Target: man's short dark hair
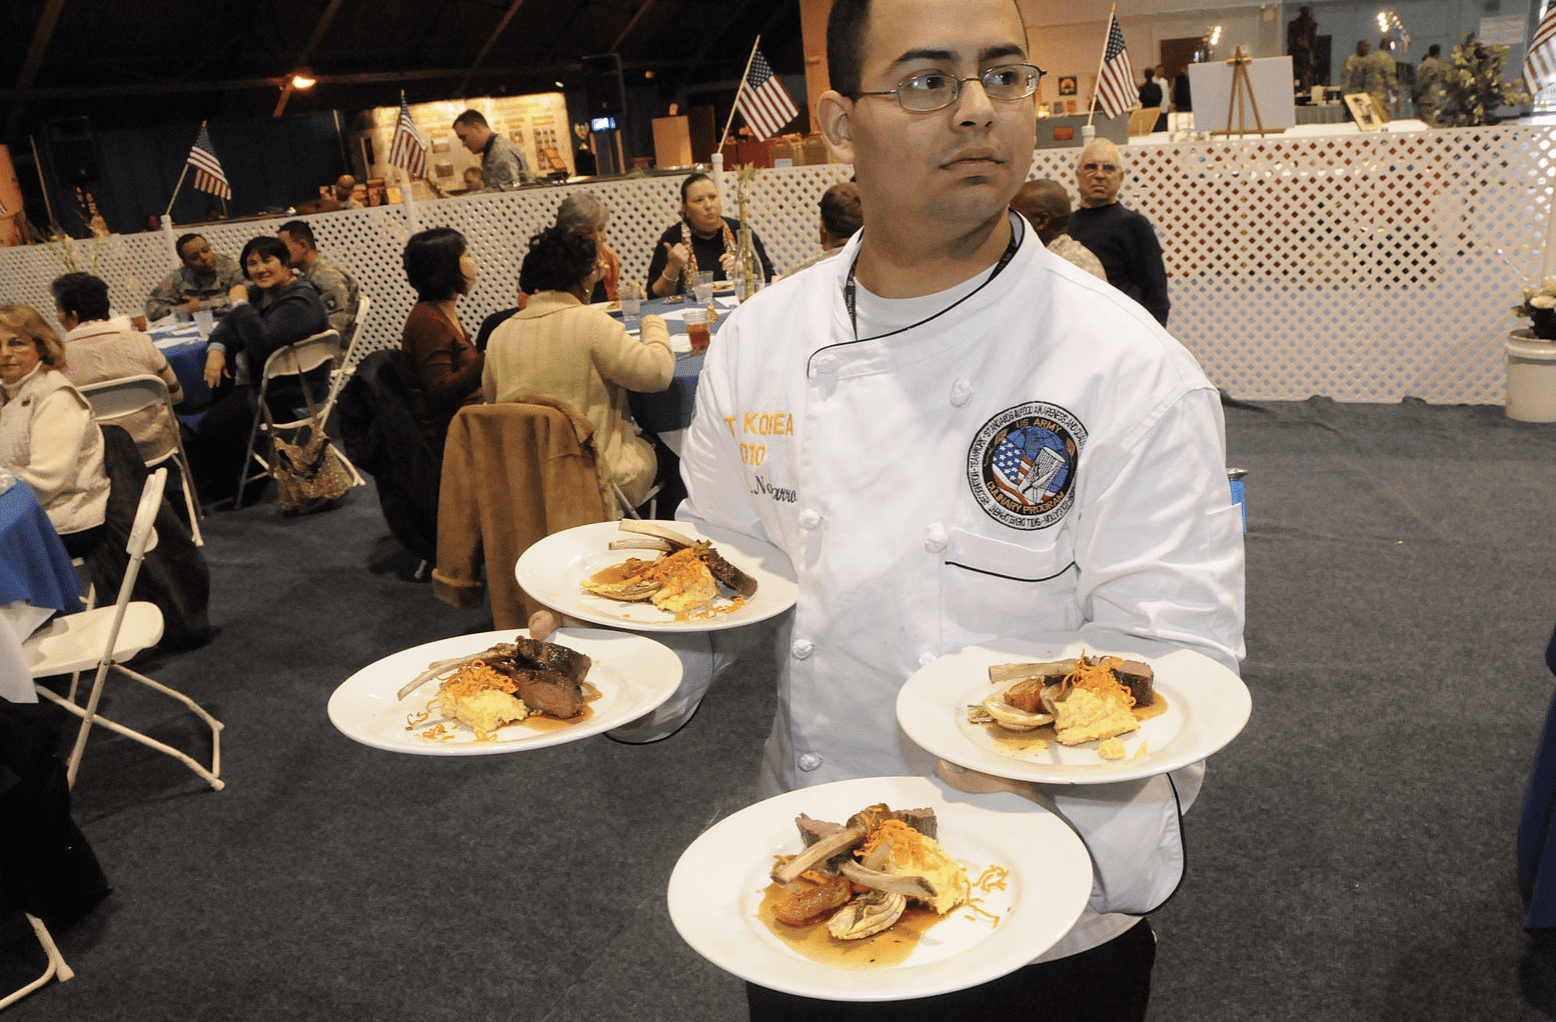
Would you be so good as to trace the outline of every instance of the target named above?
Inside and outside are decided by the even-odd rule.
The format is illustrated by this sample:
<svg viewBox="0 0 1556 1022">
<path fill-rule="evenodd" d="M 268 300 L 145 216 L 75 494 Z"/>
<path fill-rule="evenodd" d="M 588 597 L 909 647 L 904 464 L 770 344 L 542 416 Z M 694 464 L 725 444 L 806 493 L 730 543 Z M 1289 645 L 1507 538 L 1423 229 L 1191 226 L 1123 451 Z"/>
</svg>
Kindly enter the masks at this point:
<svg viewBox="0 0 1556 1022">
<path fill-rule="evenodd" d="M 857 185 L 850 182 L 841 182 L 830 187 L 823 195 L 820 201 L 820 216 L 822 224 L 829 236 L 840 241 L 849 238 L 860 229 L 863 224 L 861 205 Z"/>
<path fill-rule="evenodd" d="M 837 0 L 830 11 L 827 28 L 827 63 L 831 88 L 845 96 L 856 97 L 861 88 L 863 50 L 871 0 Z"/>
<path fill-rule="evenodd" d="M 82 322 L 107 319 L 111 313 L 108 286 L 99 278 L 86 272 L 71 272 L 56 278 L 50 285 L 51 291 L 62 312 L 70 314 Z"/>
<path fill-rule="evenodd" d="M 467 109 L 456 117 L 453 123 L 455 125 L 478 126 L 484 128 L 489 128 L 487 120 L 482 113 L 474 109 Z"/>
<path fill-rule="evenodd" d="M 1433 44 L 1429 47 L 1428 56 L 1432 56 L 1434 57 L 1439 55 L 1441 51 L 1441 46 L 1438 44 Z"/>
<path fill-rule="evenodd" d="M 559 226 L 551 226 L 529 238 L 528 251 L 523 260 L 519 280 L 519 289 L 529 295 L 544 290 L 568 292 L 580 285 L 593 269 L 598 258 L 596 243 L 592 237 L 578 234 Z"/>
<path fill-rule="evenodd" d="M 317 249 L 317 243 L 312 228 L 305 220 L 291 220 L 279 226 L 277 233 L 285 232 L 294 239 L 305 240 L 310 248 Z"/>
<path fill-rule="evenodd" d="M 184 249 L 187 244 L 194 240 L 203 238 L 203 235 L 196 233 L 187 233 L 177 238 L 175 245 L 175 250 L 181 260 L 184 258 Z"/>
<path fill-rule="evenodd" d="M 403 263 L 408 282 L 417 293 L 419 300 L 431 302 L 447 301 L 464 292 L 466 284 L 459 262 L 466 249 L 466 240 L 459 231 L 448 227 L 438 227 L 418 232 L 408 240 L 403 257 Z"/>
<path fill-rule="evenodd" d="M 249 278 L 248 260 L 251 254 L 257 253 L 263 257 L 273 257 L 279 260 L 283 266 L 291 267 L 291 254 L 284 242 L 274 235 L 261 235 L 253 238 L 245 245 L 240 254 L 240 266 L 245 278 Z"/>
</svg>

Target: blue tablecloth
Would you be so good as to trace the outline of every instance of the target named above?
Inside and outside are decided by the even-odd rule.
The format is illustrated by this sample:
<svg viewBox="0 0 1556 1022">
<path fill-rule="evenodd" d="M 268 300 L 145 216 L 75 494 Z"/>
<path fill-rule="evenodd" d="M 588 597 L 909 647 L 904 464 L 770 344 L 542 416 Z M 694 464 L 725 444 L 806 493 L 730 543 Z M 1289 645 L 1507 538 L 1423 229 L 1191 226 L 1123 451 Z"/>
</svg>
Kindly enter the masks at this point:
<svg viewBox="0 0 1556 1022">
<path fill-rule="evenodd" d="M 656 433 L 665 433 L 686 428 L 691 422 L 699 376 L 704 364 L 705 354 L 678 353 L 674 376 L 667 390 L 657 393 L 630 393 L 629 400 L 634 419 L 641 429 Z M 668 303 L 662 299 L 643 302 L 642 311 L 644 315 L 663 315 L 685 308 L 684 302 Z M 665 321 L 671 336 L 687 334 L 685 324 L 678 319 Z M 727 311 L 721 307 L 721 316 Z"/>
<path fill-rule="evenodd" d="M 62 543 L 27 482 L 17 480 L 14 486 L 0 497 L 0 605 L 22 599 L 32 606 L 74 614 L 82 609 L 79 599 L 80 581 Z"/>
<path fill-rule="evenodd" d="M 153 328 L 148 331 L 169 363 L 183 390 L 183 397 L 176 410 L 181 420 L 192 429 L 197 427 L 210 403 L 210 391 L 204 380 L 204 370 L 207 348 L 207 343 L 193 324 L 172 324 Z M 167 343 L 176 340 L 176 344 Z"/>
</svg>

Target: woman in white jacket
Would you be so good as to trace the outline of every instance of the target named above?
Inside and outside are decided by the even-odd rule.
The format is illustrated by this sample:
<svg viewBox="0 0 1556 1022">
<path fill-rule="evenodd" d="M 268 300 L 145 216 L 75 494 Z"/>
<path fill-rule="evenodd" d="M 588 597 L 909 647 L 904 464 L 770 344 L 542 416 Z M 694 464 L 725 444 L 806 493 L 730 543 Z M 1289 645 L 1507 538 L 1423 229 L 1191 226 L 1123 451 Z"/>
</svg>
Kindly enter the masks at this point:
<svg viewBox="0 0 1556 1022">
<path fill-rule="evenodd" d="M 103 439 L 88 402 L 64 376 L 65 351 L 61 340 L 36 310 L 24 304 L 0 307 L 0 443 L 0 463 L 31 486 L 71 556 L 84 557 L 95 545 L 105 518 L 109 486 L 103 463 Z"/>
</svg>

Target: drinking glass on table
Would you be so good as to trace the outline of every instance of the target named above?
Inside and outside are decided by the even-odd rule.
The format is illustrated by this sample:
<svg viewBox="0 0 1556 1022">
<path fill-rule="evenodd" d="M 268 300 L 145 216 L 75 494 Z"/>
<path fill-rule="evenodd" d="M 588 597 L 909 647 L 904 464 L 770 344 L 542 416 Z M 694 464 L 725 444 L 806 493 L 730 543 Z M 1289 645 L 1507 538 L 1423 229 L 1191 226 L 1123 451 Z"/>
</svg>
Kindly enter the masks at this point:
<svg viewBox="0 0 1556 1022">
<path fill-rule="evenodd" d="M 693 354 L 700 354 L 706 351 L 710 342 L 710 316 L 707 308 L 699 304 L 686 308 L 683 315 Z"/>
<path fill-rule="evenodd" d="M 619 300 L 624 324 L 629 331 L 635 328 L 641 317 L 641 307 L 643 299 L 643 286 L 633 282 L 623 282 L 619 288 Z"/>
<path fill-rule="evenodd" d="M 706 306 L 711 303 L 714 283 L 714 271 L 698 271 L 693 291 L 697 305 Z"/>
</svg>

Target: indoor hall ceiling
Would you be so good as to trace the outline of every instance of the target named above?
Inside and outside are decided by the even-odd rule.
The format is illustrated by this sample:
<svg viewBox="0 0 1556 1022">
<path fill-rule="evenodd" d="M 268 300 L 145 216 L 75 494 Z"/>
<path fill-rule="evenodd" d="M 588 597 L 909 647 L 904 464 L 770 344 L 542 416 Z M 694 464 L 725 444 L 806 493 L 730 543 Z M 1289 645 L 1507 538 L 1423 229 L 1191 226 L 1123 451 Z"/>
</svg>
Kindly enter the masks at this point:
<svg viewBox="0 0 1556 1022">
<path fill-rule="evenodd" d="M 582 56 L 619 53 L 628 90 L 651 81 L 666 103 L 701 83 L 738 80 L 754 38 L 761 33 L 763 54 L 783 74 L 803 73 L 798 0 L 312 0 L 277 0 L 268 4 L 220 0 L 3 0 L 0 4 L 0 141 L 16 143 L 50 120 L 87 116 L 97 131 L 206 119 L 235 119 L 270 116 L 281 97 L 280 81 L 302 65 L 319 78 L 313 90 L 288 96 L 286 114 L 358 109 L 396 104 L 402 87 L 410 102 L 555 90 L 557 80 L 570 90 L 582 88 Z"/>
</svg>

